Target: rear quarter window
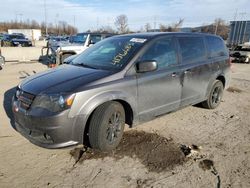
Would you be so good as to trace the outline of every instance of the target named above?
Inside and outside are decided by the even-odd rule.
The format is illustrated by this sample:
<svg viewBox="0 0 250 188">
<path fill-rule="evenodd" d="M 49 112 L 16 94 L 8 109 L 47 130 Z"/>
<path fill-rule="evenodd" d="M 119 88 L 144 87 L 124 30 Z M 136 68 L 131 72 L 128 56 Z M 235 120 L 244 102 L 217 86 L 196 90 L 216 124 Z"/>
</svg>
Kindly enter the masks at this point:
<svg viewBox="0 0 250 188">
<path fill-rule="evenodd" d="M 226 56 L 228 55 L 228 51 L 224 43 L 224 41 L 217 37 L 210 36 L 206 36 L 206 40 L 208 48 L 209 57 L 219 57 Z"/>
<path fill-rule="evenodd" d="M 188 64 L 206 60 L 206 50 L 203 37 L 178 37 L 179 46 L 180 46 L 182 60 L 182 64 Z"/>
</svg>

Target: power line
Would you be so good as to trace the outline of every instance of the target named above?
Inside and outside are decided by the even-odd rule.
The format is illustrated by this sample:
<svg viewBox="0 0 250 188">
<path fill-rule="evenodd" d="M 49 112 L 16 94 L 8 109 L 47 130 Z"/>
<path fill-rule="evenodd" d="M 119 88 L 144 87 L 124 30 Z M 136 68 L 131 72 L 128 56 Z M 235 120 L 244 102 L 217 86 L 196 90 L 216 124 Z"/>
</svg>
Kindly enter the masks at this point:
<svg viewBox="0 0 250 188">
<path fill-rule="evenodd" d="M 45 23 L 45 27 L 46 37 L 48 35 L 47 26 L 47 13 L 46 0 L 44 0 L 44 15 Z"/>
</svg>

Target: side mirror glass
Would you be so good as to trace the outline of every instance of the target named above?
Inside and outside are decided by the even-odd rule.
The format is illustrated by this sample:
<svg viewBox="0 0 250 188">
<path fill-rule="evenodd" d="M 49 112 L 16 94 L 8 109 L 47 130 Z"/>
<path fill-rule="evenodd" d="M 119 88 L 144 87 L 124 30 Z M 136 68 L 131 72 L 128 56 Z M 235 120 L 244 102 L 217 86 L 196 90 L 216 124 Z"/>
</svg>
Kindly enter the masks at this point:
<svg viewBox="0 0 250 188">
<path fill-rule="evenodd" d="M 158 66 L 157 62 L 153 60 L 151 61 L 146 61 L 138 62 L 136 65 L 136 69 L 137 73 L 141 73 L 150 72 L 157 70 Z"/>
</svg>

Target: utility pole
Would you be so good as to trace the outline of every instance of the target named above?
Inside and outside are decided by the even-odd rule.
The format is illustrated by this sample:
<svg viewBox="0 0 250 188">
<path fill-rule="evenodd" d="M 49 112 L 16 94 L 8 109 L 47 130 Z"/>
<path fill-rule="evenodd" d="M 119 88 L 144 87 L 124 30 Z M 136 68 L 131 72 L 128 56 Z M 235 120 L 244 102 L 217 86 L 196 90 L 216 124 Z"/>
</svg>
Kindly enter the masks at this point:
<svg viewBox="0 0 250 188">
<path fill-rule="evenodd" d="M 19 20 L 20 24 L 22 22 L 22 18 L 23 14 L 22 13 L 18 13 L 20 14 L 17 14 L 17 16 L 20 16 Z"/>
<path fill-rule="evenodd" d="M 156 30 L 156 16 L 154 16 L 154 33 Z"/>
<path fill-rule="evenodd" d="M 74 26 L 75 28 L 75 23 L 76 19 L 74 14 L 73 19 Z"/>
<path fill-rule="evenodd" d="M 45 25 L 45 29 L 46 37 L 48 35 L 47 26 L 47 13 L 46 0 L 44 0 L 44 13 Z"/>
<path fill-rule="evenodd" d="M 99 29 L 99 17 L 97 17 L 97 26 L 96 31 L 100 30 Z"/>
</svg>

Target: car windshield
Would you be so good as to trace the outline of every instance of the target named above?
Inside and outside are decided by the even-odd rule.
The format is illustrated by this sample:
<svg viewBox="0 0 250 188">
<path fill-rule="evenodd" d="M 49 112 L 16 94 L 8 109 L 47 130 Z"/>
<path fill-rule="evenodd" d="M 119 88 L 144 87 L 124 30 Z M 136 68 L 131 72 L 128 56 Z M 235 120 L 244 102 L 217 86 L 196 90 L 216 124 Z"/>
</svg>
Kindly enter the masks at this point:
<svg viewBox="0 0 250 188">
<path fill-rule="evenodd" d="M 10 35 L 8 36 L 12 39 L 24 39 L 24 37 L 19 35 Z"/>
<path fill-rule="evenodd" d="M 87 49 L 81 54 L 74 59 L 72 60 L 71 64 L 75 65 L 79 65 L 100 69 L 110 70 L 117 71 L 121 70 L 124 66 L 126 66 L 131 57 L 143 46 L 143 43 L 147 41 L 147 39 L 141 38 L 134 38 L 130 36 L 126 36 L 122 37 L 112 37 L 104 40 Z"/>
<path fill-rule="evenodd" d="M 70 38 L 70 42 L 73 43 L 79 43 L 84 44 L 87 38 L 88 34 L 78 34 L 74 36 L 71 36 Z"/>
</svg>

